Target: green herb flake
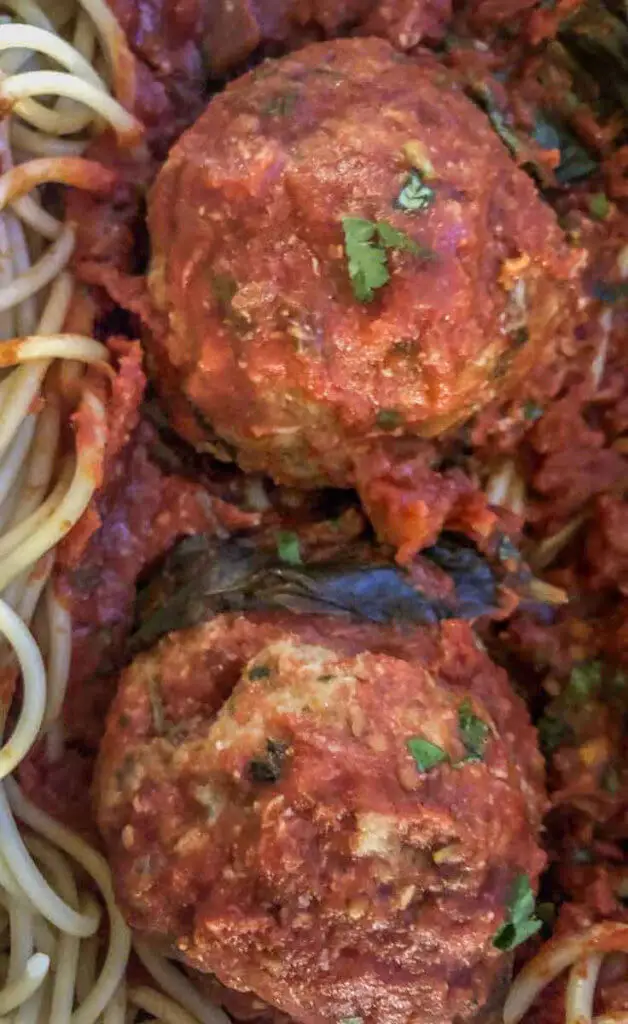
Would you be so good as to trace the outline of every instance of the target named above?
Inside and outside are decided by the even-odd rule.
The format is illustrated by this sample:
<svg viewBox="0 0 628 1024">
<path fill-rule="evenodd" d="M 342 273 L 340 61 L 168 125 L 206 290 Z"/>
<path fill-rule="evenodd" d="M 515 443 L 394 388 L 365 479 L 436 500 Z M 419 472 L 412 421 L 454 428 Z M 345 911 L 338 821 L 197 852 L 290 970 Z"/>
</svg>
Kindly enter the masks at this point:
<svg viewBox="0 0 628 1024">
<path fill-rule="evenodd" d="M 566 698 L 570 703 L 582 704 L 594 696 L 599 689 L 602 679 L 602 664 L 598 661 L 588 661 L 575 666 L 571 672 L 566 692 Z"/>
<path fill-rule="evenodd" d="M 289 531 L 279 531 L 276 538 L 277 550 L 279 557 L 284 563 L 295 566 L 303 564 L 299 538 L 296 533 Z"/>
<path fill-rule="evenodd" d="M 539 931 L 542 926 L 542 921 L 534 915 L 535 899 L 527 874 L 521 873 L 515 879 L 507 905 L 507 918 L 497 931 L 493 939 L 493 946 L 502 951 L 510 951 Z"/>
<path fill-rule="evenodd" d="M 542 417 L 544 409 L 539 404 L 529 399 L 524 405 L 523 410 L 524 418 L 530 422 L 535 422 Z"/>
<path fill-rule="evenodd" d="M 415 761 L 418 771 L 422 773 L 428 772 L 433 768 L 442 763 L 448 760 L 448 755 L 442 748 L 421 737 L 412 737 L 407 740 L 406 745 L 409 752 Z"/>
<path fill-rule="evenodd" d="M 488 725 L 474 713 L 471 702 L 468 698 L 463 701 L 458 710 L 458 727 L 461 738 L 467 752 L 466 761 L 479 761 L 483 760 L 484 749 L 490 733 Z"/>
<path fill-rule="evenodd" d="M 248 673 L 249 680 L 256 681 L 268 678 L 271 674 L 269 666 L 264 665 L 260 665 L 252 667 Z"/>
<path fill-rule="evenodd" d="M 339 1020 L 338 1024 L 363 1024 L 363 1018 L 359 1017 L 346 1017 Z"/>
<path fill-rule="evenodd" d="M 381 430 L 392 431 L 403 425 L 403 416 L 396 409 L 382 409 L 377 413 L 376 420 L 376 424 Z"/>
<path fill-rule="evenodd" d="M 402 210 L 407 213 L 426 211 L 433 203 L 435 199 L 435 191 L 426 184 L 418 170 L 412 168 L 397 198 L 394 202 L 394 207 Z"/>
<path fill-rule="evenodd" d="M 375 222 L 360 218 L 344 217 L 342 223 L 345 240 L 345 252 L 348 262 L 348 269 L 355 297 L 362 302 L 371 302 L 377 289 L 383 287 L 390 279 L 388 264 L 387 250 L 406 251 L 424 258 L 431 258 L 432 254 L 429 250 L 425 250 L 404 232 L 383 221 Z"/>
<path fill-rule="evenodd" d="M 602 221 L 606 219 L 610 211 L 610 203 L 605 193 L 600 192 L 591 195 L 588 200 L 589 212 L 594 219 Z"/>
<path fill-rule="evenodd" d="M 560 163 L 554 174 L 560 185 L 568 185 L 588 177 L 597 169 L 597 163 L 576 137 L 563 123 L 549 119 L 543 113 L 538 113 L 536 117 L 534 135 L 535 140 L 543 149 L 552 150 L 558 150 L 560 154 Z"/>
<path fill-rule="evenodd" d="M 610 282 L 598 281 L 593 286 L 592 292 L 594 298 L 600 301 L 611 304 L 619 303 L 628 298 L 628 281 L 624 281 L 616 283 Z"/>
</svg>

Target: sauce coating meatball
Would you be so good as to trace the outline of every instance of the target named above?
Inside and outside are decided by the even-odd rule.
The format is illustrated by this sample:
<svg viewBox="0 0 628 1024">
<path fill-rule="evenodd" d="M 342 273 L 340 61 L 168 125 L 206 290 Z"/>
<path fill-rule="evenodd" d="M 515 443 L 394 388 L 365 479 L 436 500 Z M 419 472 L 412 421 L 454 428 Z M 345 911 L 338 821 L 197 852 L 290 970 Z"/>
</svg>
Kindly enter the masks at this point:
<svg viewBox="0 0 628 1024">
<path fill-rule="evenodd" d="M 573 323 L 575 256 L 567 247 L 551 210 L 541 201 L 530 178 L 514 164 L 484 116 L 430 57 L 420 62 L 403 57 L 380 39 L 320 43 L 242 77 L 211 101 L 203 117 L 177 142 L 152 191 L 149 218 L 153 249 L 149 286 L 157 317 L 150 349 L 155 376 L 176 426 L 197 448 L 212 447 L 216 435 L 231 445 L 244 469 L 270 473 L 278 482 L 296 486 L 353 485 L 356 452 L 390 433 L 433 437 L 462 422 L 497 395 L 509 394 L 531 367 L 554 356 Z"/>
<path fill-rule="evenodd" d="M 380 35 L 402 50 L 411 49 L 424 40 L 434 41 L 440 38 L 451 15 L 451 0 L 304 0 L 218 0 L 213 0 L 207 12 L 206 47 L 210 68 L 214 74 L 222 74 L 243 61 L 260 47 L 277 46 L 295 48 L 322 35 L 331 37 L 349 29 L 358 29 L 367 34 Z"/>
<path fill-rule="evenodd" d="M 509 960 L 492 945 L 515 880 L 525 873 L 534 889 L 544 860 L 536 841 L 544 804 L 542 763 L 524 706 L 511 690 L 507 678 L 476 645 L 471 629 L 460 621 L 404 633 L 390 626 L 358 625 L 327 617 L 228 615 L 166 638 L 126 669 L 109 718 L 97 775 L 97 810 L 121 904 L 131 925 L 170 944 L 184 960 L 236 990 L 250 991 L 305 1024 L 324 1024 L 352 1017 L 366 1022 L 447 1024 L 474 1019 L 508 977 Z"/>
</svg>

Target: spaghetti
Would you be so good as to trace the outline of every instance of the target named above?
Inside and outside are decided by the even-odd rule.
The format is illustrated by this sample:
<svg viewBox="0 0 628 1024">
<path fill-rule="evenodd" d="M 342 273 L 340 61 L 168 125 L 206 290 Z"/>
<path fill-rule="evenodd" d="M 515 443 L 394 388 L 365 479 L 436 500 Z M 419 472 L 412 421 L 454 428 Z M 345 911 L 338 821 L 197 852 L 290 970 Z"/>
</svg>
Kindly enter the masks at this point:
<svg viewBox="0 0 628 1024">
<path fill-rule="evenodd" d="M 1 0 L 0 9 L 9 13 L 0 23 L 0 105 L 7 116 L 0 125 L 0 246 L 13 257 L 0 263 L 0 421 L 0 633 L 4 639 L 0 659 L 5 737 L 0 747 L 0 979 L 0 1018 L 12 1024 L 87 1024 L 132 1022 L 138 1013 L 179 1024 L 223 1024 L 225 1016 L 205 1003 L 189 980 L 173 965 L 142 947 L 143 965 L 163 992 L 143 985 L 127 988 L 125 977 L 131 945 L 130 933 L 115 904 L 109 870 L 102 856 L 27 800 L 11 775 L 37 739 L 44 736 L 51 761 L 63 753 L 63 733 L 60 717 L 70 669 L 72 623 L 51 582 L 55 547 L 84 513 L 101 481 L 108 433 L 106 400 L 108 349 L 96 339 L 63 331 L 76 289 L 69 265 L 75 246 L 75 231 L 44 207 L 37 189 L 51 184 L 107 193 L 116 181 L 112 172 L 81 156 L 92 134 L 108 124 L 123 146 L 138 144 L 143 130 L 132 113 L 135 66 L 123 34 L 103 0 L 84 0 L 69 5 L 60 31 L 52 4 L 43 8 L 34 0 Z M 68 410 L 68 396 L 57 392 L 65 379 L 53 370 L 60 360 L 79 384 L 77 404 Z M 74 423 L 75 451 L 67 452 L 62 409 Z M 8 713 L 18 674 L 22 678 L 19 710 Z M 102 75 L 94 69 L 102 50 Z M 109 923 L 102 931 L 103 908 Z"/>
</svg>

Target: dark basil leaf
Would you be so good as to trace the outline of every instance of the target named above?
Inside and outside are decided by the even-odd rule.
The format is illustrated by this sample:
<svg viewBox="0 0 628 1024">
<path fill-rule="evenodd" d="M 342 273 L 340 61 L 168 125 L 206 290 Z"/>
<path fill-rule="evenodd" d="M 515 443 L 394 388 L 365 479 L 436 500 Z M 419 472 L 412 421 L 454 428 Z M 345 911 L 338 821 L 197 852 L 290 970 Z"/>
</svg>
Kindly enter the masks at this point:
<svg viewBox="0 0 628 1024">
<path fill-rule="evenodd" d="M 478 761 L 483 759 L 484 750 L 490 731 L 487 724 L 475 714 L 470 700 L 466 699 L 460 706 L 458 712 L 458 723 L 459 733 L 467 753 L 465 760 L 472 761 Z"/>
</svg>

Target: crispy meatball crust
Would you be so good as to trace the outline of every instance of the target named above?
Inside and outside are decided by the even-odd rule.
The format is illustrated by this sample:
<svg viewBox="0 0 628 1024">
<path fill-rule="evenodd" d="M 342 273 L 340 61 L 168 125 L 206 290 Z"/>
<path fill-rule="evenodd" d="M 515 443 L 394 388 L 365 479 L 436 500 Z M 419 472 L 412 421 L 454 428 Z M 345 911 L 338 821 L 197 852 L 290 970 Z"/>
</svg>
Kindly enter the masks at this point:
<svg viewBox="0 0 628 1024">
<path fill-rule="evenodd" d="M 280 482 L 299 486 L 352 485 L 355 449 L 391 431 L 432 437 L 463 421 L 496 395 L 510 391 L 532 366 L 553 355 L 572 323 L 574 256 L 566 247 L 552 211 L 541 201 L 531 180 L 514 164 L 485 117 L 451 82 L 446 71 L 428 57 L 421 63 L 396 54 L 386 42 L 370 38 L 315 45 L 239 79 L 211 101 L 204 115 L 175 147 L 152 190 L 149 221 L 153 247 L 149 286 L 159 325 L 149 346 L 154 374 L 178 429 L 197 447 L 211 446 L 214 432 L 233 446 L 244 469 L 266 471 Z M 355 297 L 346 265 L 342 219 L 348 216 L 387 222 L 433 253 L 433 258 L 389 250 L 390 280 L 368 304 Z M 408 214 L 394 206 L 415 165 L 435 193 L 430 208 Z"/>
<path fill-rule="evenodd" d="M 227 987 L 252 992 L 305 1024 L 321 1024 L 358 1016 L 365 1022 L 446 1024 L 471 1020 L 503 979 L 504 957 L 491 945 L 516 874 L 526 872 L 535 886 L 544 859 L 535 841 L 544 804 L 542 763 L 523 703 L 512 693 L 506 675 L 476 646 L 470 627 L 458 622 L 405 634 L 390 627 L 360 626 L 320 617 L 230 615 L 168 637 L 126 669 L 108 723 L 97 772 L 97 810 L 121 904 L 132 927 L 169 942 L 190 965 L 216 975 Z M 469 760 L 458 722 L 462 704 L 486 724 L 489 734 L 481 760 Z M 406 745 L 411 736 L 430 741 L 447 753 L 447 760 L 421 772 Z"/>
</svg>

